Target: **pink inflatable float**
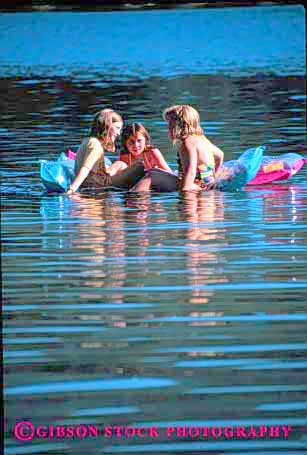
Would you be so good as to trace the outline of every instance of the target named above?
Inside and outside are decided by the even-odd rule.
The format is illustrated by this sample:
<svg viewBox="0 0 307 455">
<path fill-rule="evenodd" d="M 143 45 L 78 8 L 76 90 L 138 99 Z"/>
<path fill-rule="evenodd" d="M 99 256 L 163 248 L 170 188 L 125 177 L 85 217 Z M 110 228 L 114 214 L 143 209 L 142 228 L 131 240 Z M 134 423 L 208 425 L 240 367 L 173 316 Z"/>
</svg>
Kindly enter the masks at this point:
<svg viewBox="0 0 307 455">
<path fill-rule="evenodd" d="M 75 153 L 70 149 L 69 148 L 66 152 L 67 159 L 68 158 L 72 160 L 75 160 L 76 158 L 76 153 Z"/>
<path fill-rule="evenodd" d="M 270 183 L 274 181 L 286 180 L 296 174 L 307 162 L 307 158 L 305 158 L 301 155 L 294 153 L 287 153 L 277 157 L 269 156 L 264 156 L 260 167 L 255 177 L 250 181 L 249 181 L 248 185 L 256 185 Z"/>
</svg>

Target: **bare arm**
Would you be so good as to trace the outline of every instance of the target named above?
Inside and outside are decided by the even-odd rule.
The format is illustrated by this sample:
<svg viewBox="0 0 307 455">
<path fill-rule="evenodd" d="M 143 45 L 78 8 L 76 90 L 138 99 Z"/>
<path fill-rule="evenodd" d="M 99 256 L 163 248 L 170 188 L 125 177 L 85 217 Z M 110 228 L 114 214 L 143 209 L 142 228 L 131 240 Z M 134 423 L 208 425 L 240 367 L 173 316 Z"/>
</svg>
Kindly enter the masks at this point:
<svg viewBox="0 0 307 455">
<path fill-rule="evenodd" d="M 188 160 L 188 165 L 185 169 L 183 182 L 182 191 L 189 191 L 195 189 L 194 181 L 196 177 L 197 168 L 197 164 L 198 158 L 196 145 L 193 138 L 187 138 L 184 143 L 184 145 Z"/>
<path fill-rule="evenodd" d="M 207 144 L 206 145 L 208 149 L 212 152 L 214 156 L 215 166 L 215 172 L 222 166 L 224 158 L 224 152 L 216 146 L 210 141 L 206 138 L 205 139 Z"/>
<path fill-rule="evenodd" d="M 69 187 L 67 193 L 70 194 L 78 190 L 78 189 L 86 178 L 88 176 L 90 169 L 89 169 L 84 166 L 82 166 L 76 177 L 72 183 Z"/>
<path fill-rule="evenodd" d="M 76 177 L 70 186 L 67 192 L 69 195 L 73 192 L 77 191 L 87 177 L 90 171 L 99 158 L 103 158 L 104 153 L 102 147 L 97 147 L 96 141 L 90 140 L 87 146 L 89 148 L 90 152 L 88 156 L 83 164 Z"/>
<path fill-rule="evenodd" d="M 156 148 L 152 150 L 152 152 L 158 162 L 158 167 L 161 169 L 165 170 L 166 172 L 173 173 L 173 172 L 169 166 L 168 165 L 164 157 L 160 151 Z"/>
<path fill-rule="evenodd" d="M 214 146 L 213 155 L 214 153 L 215 167 L 215 171 L 216 173 L 221 166 L 222 166 L 224 159 L 224 154 L 219 148 Z"/>
</svg>

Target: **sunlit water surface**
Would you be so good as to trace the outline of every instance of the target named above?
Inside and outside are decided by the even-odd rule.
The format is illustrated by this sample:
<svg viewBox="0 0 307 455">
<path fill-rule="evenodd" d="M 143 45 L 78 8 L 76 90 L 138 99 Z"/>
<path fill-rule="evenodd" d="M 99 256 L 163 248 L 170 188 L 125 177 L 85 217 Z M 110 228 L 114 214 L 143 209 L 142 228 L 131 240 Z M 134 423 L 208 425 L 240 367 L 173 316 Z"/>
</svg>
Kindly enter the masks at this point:
<svg viewBox="0 0 307 455">
<path fill-rule="evenodd" d="M 160 113 L 168 104 L 191 103 L 199 109 L 207 136 L 225 151 L 226 159 L 236 158 L 246 148 L 264 144 L 269 155 L 306 151 L 305 108 L 305 23 L 300 6 L 227 9 L 116 13 L 31 13 L 0 16 L 0 31 L 2 44 L 0 88 L 1 92 L 2 229 L 3 243 L 2 259 L 7 441 L 6 454 L 193 453 L 287 455 L 303 453 L 306 443 L 306 169 L 288 181 L 232 193 L 210 192 L 199 195 L 158 194 L 136 195 L 110 191 L 91 195 L 47 195 L 39 180 L 38 159 L 52 159 L 69 147 L 76 149 L 95 111 L 104 106 L 114 106 L 128 121 L 141 120 L 151 132 L 152 140 L 164 153 L 170 163 L 175 164 L 176 156 Z M 30 419 L 34 425 L 128 425 L 159 428 L 159 438 L 38 438 L 20 443 L 12 434 L 14 423 Z M 288 438 L 196 438 L 174 434 L 167 438 L 166 427 L 219 427 L 289 425 L 292 429 Z"/>
</svg>

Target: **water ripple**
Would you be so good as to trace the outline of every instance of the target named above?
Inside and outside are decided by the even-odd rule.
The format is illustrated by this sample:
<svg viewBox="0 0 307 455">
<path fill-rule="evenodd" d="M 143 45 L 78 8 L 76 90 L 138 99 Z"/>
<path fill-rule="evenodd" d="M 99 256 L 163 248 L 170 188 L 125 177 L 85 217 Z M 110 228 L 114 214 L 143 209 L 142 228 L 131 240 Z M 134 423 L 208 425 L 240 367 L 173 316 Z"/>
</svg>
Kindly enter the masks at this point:
<svg viewBox="0 0 307 455">
<path fill-rule="evenodd" d="M 237 359 L 203 360 L 193 360 L 179 361 L 175 363 L 175 367 L 182 368 L 218 368 L 237 367 L 237 369 L 246 370 L 262 370 L 269 369 L 267 370 L 282 369 L 307 369 L 307 361 L 296 361 L 285 359 L 282 362 L 274 360 L 273 358 L 268 359 L 250 358 L 243 358 L 241 359 Z"/>
<path fill-rule="evenodd" d="M 90 416 L 111 415 L 119 415 L 125 414 L 136 413 L 140 412 L 140 408 L 133 406 L 118 406 L 116 407 L 107 407 L 99 408 L 81 409 L 73 411 L 71 415 L 74 416 Z"/>
<path fill-rule="evenodd" d="M 163 353 L 173 352 L 180 353 L 192 352 L 205 353 L 227 353 L 250 352 L 264 352 L 277 351 L 300 350 L 307 349 L 307 343 L 295 343 L 291 344 L 274 344 L 266 345 L 262 344 L 252 345 L 247 345 L 217 346 L 194 346 L 182 347 L 162 348 L 157 350 L 156 352 Z"/>
<path fill-rule="evenodd" d="M 305 385 L 267 385 L 262 385 L 233 386 L 221 387 L 205 387 L 195 388 L 185 393 L 189 394 L 236 394 L 246 393 L 283 392 L 290 392 L 303 391 L 306 389 Z"/>
<path fill-rule="evenodd" d="M 107 453 L 118 453 L 125 452 L 129 453 L 148 452 L 154 453 L 173 452 L 216 451 L 225 450 L 240 450 L 271 449 L 305 449 L 305 442 L 295 441 L 283 441 L 259 441 L 237 442 L 221 442 L 223 441 L 209 443 L 205 442 L 188 442 L 156 444 L 142 444 L 117 447 L 105 447 L 104 450 Z"/>
<path fill-rule="evenodd" d="M 282 403 L 262 404 L 257 406 L 256 409 L 264 411 L 296 411 L 307 410 L 307 402 L 289 402 L 287 403 Z"/>
<path fill-rule="evenodd" d="M 5 451 L 6 455 L 32 454 L 36 453 L 40 454 L 43 452 L 68 451 L 69 449 L 69 445 L 64 443 L 57 442 L 53 442 L 49 444 L 47 443 L 31 444 L 31 446 L 6 446 Z"/>
<path fill-rule="evenodd" d="M 108 380 L 93 380 L 56 382 L 44 384 L 37 384 L 21 386 L 9 387 L 6 390 L 5 394 L 8 396 L 16 396 L 28 394 L 35 395 L 39 394 L 54 393 L 90 392 L 97 391 L 120 390 L 135 390 L 172 387 L 177 383 L 174 381 L 169 379 L 157 378 L 149 378 L 134 377 L 127 379 L 119 379 L 115 378 Z"/>
</svg>

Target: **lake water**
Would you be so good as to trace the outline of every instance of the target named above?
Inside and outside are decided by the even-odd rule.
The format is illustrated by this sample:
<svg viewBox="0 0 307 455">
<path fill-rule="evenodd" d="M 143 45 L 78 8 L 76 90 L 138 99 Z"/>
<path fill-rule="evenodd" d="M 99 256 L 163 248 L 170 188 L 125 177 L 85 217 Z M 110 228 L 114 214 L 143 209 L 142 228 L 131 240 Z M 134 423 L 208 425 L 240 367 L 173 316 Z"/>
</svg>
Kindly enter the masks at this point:
<svg viewBox="0 0 307 455">
<path fill-rule="evenodd" d="M 302 6 L 263 6 L 239 8 L 114 12 L 61 12 L 0 14 L 1 53 L 0 57 L 2 197 L 2 275 L 3 287 L 6 454 L 51 454 L 158 453 L 290 455 L 303 453 L 307 445 L 306 392 L 306 167 L 289 181 L 227 193 L 213 191 L 199 195 L 161 194 L 133 195 L 122 192 L 105 192 L 95 195 L 47 195 L 39 180 L 38 159 L 52 159 L 69 147 L 76 149 L 96 110 L 111 105 L 129 121 L 141 121 L 149 128 L 153 143 L 161 149 L 170 163 L 175 164 L 176 154 L 167 137 L 167 128 L 161 117 L 162 109 L 174 103 L 190 103 L 199 109 L 206 135 L 225 152 L 226 160 L 238 157 L 246 148 L 266 144 L 266 154 L 277 155 L 288 152 L 306 153 L 306 115 L 305 18 Z M 148 428 L 144 437 L 84 436 L 90 425 L 101 428 L 118 425 Z M 13 433 L 16 422 L 27 421 L 50 428 L 32 438 L 32 427 L 25 428 L 18 440 Z M 52 429 L 64 425 L 79 429 L 79 437 L 52 436 Z M 226 427 L 256 429 L 257 435 L 218 435 Z M 197 428 L 217 428 L 213 433 L 197 436 Z M 179 428 L 193 426 L 194 434 L 186 434 Z M 261 438 L 258 428 L 268 428 Z M 287 438 L 280 428 L 290 429 Z"/>
</svg>

